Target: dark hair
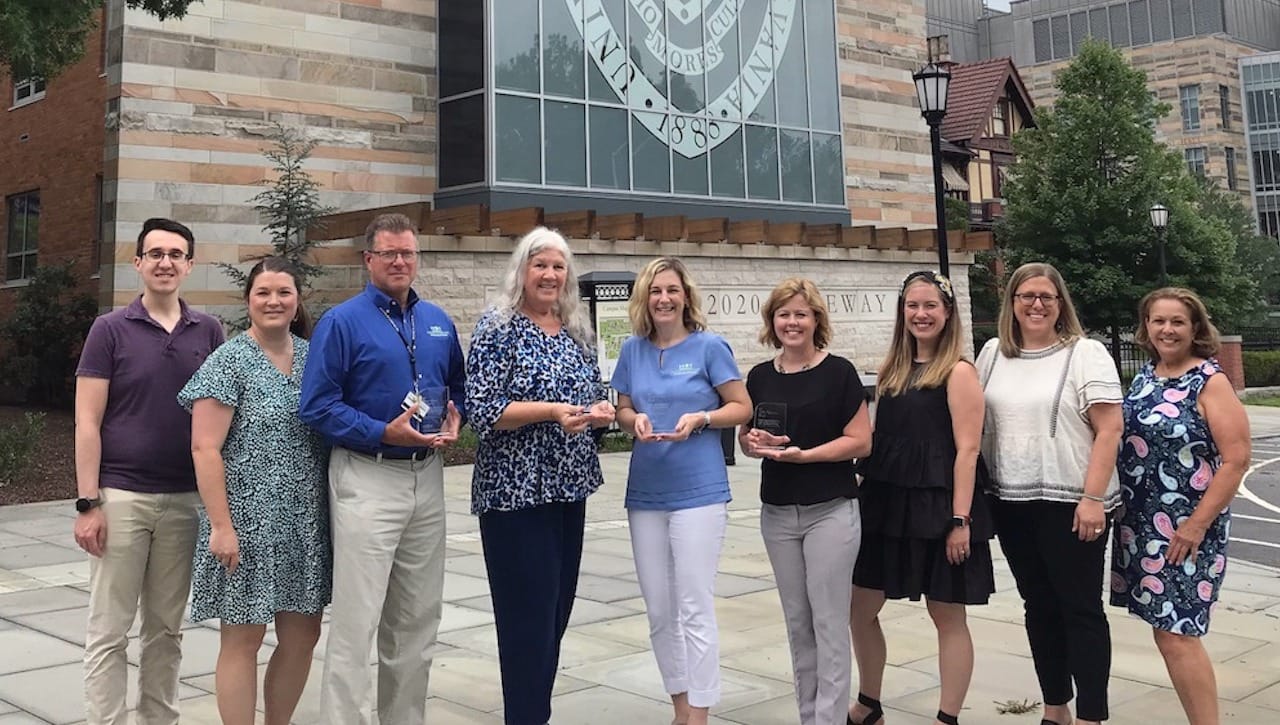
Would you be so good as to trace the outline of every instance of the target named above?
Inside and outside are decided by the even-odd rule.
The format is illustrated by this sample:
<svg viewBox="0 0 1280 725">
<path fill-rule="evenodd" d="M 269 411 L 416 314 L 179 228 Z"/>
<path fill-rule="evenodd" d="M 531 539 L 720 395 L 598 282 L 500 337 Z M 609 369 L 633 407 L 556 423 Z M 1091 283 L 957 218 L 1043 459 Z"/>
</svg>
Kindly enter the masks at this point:
<svg viewBox="0 0 1280 725">
<path fill-rule="evenodd" d="M 286 258 L 279 256 L 271 256 L 261 260 L 250 270 L 247 276 L 244 292 L 244 296 L 247 303 L 256 279 L 263 272 L 281 272 L 289 274 L 292 278 L 299 296 L 297 313 L 289 328 L 292 333 L 304 339 L 310 339 L 313 323 L 301 299 L 302 287 L 301 275 L 297 267 Z"/>
<path fill-rule="evenodd" d="M 400 233 L 408 231 L 417 233 L 417 228 L 413 221 L 406 215 L 398 213 L 387 213 L 376 216 L 368 225 L 365 232 L 365 250 L 372 250 L 377 233 L 384 231 L 394 233 Z"/>
<path fill-rule="evenodd" d="M 148 219 L 144 222 L 137 239 L 135 257 L 142 257 L 144 250 L 144 240 L 147 234 L 152 231 L 159 230 L 178 234 L 187 241 L 187 253 L 189 258 L 194 257 L 194 236 L 191 230 L 186 226 L 170 219 L 157 217 Z"/>
</svg>

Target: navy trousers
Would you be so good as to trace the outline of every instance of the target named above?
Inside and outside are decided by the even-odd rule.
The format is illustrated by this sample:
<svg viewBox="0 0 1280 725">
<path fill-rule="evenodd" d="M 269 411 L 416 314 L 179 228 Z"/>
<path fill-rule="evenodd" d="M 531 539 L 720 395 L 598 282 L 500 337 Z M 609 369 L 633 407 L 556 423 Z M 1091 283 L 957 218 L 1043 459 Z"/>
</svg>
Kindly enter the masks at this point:
<svg viewBox="0 0 1280 725">
<path fill-rule="evenodd" d="M 577 585 L 582 552 L 586 501 L 573 503 L 553 503 L 516 511 L 484 513 L 478 518 L 496 625 L 506 725 L 543 725 L 550 721 L 552 688 L 558 665 L 561 641 L 567 629 Z"/>
</svg>

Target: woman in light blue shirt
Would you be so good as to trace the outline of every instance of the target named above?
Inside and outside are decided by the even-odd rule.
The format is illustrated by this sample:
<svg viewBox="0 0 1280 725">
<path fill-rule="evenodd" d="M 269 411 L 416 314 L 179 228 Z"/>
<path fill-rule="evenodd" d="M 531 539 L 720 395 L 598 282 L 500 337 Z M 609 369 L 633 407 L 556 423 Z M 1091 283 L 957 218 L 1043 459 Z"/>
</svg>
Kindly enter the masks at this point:
<svg viewBox="0 0 1280 725">
<path fill-rule="evenodd" d="M 617 421 L 637 438 L 631 458 L 626 497 L 635 567 L 648 615 L 653 649 L 679 725 L 704 725 L 720 694 L 717 630 L 714 609 L 714 581 L 731 498 L 720 437 L 703 429 L 732 428 L 749 420 L 752 405 L 730 348 L 722 338 L 706 331 L 697 291 L 682 261 L 664 257 L 650 262 L 637 278 L 628 307 L 634 335 L 624 342 L 611 383 L 618 392 Z"/>
</svg>

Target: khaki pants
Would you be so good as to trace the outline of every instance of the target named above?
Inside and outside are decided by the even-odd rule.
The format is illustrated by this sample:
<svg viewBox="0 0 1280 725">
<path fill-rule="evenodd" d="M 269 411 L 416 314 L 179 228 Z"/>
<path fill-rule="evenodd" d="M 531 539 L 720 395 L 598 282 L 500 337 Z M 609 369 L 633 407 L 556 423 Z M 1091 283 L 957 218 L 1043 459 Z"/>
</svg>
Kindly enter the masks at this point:
<svg viewBox="0 0 1280 725">
<path fill-rule="evenodd" d="M 87 724 L 92 725 L 127 724 L 127 634 L 141 605 L 139 697 L 136 719 L 138 725 L 170 725 L 178 723 L 177 691 L 181 649 L 181 625 L 190 587 L 193 555 L 197 534 L 197 493 L 147 494 L 103 487 L 100 492 L 107 533 L 103 558 L 90 557 L 90 593 L 84 662 Z"/>
<path fill-rule="evenodd" d="M 371 722 L 369 708 L 369 656 L 376 632 L 378 668 L 377 701 L 378 721 L 384 725 L 417 725 L 424 722 L 432 646 L 441 620 L 445 551 L 445 516 L 442 457 L 438 454 L 423 462 L 376 459 L 335 447 L 330 460 L 330 504 L 334 558 L 333 596 L 321 692 L 322 721 L 329 725 L 366 725 Z"/>
</svg>

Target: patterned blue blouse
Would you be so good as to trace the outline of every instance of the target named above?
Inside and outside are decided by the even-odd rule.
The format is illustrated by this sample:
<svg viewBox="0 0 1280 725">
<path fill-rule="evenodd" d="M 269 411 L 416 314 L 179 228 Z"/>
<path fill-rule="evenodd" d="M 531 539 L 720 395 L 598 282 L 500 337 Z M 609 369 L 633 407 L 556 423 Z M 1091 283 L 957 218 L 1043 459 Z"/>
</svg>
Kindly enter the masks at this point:
<svg viewBox="0 0 1280 725">
<path fill-rule="evenodd" d="M 514 430 L 498 430 L 493 427 L 509 403 L 524 401 L 558 401 L 583 405 L 605 398 L 594 350 L 585 350 L 564 330 L 550 336 L 524 315 L 515 313 L 508 322 L 491 308 L 481 317 L 472 336 L 466 363 L 468 422 L 479 438 L 472 484 L 472 513 L 521 510 L 552 502 L 575 502 L 583 500 L 604 482 L 593 436 L 588 432 L 573 435 L 554 422 L 533 423 Z"/>
</svg>

